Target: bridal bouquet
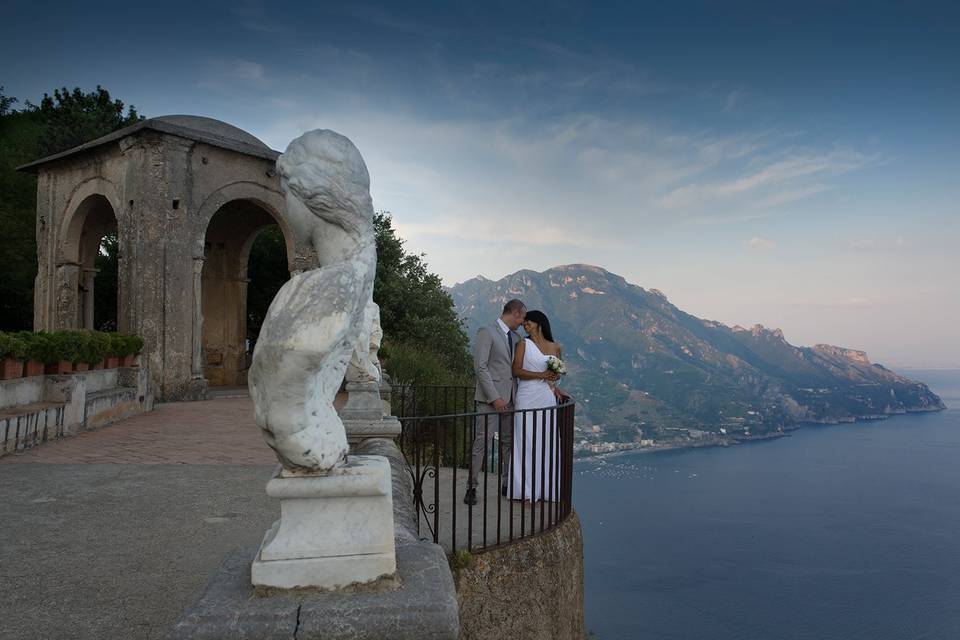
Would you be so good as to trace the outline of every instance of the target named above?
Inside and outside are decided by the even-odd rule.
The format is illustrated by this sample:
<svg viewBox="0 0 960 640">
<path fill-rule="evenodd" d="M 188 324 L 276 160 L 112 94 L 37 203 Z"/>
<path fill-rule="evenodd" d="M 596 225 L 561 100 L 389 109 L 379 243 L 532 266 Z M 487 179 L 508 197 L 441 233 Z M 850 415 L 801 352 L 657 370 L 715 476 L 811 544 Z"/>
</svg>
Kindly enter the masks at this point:
<svg viewBox="0 0 960 640">
<path fill-rule="evenodd" d="M 547 369 L 551 372 L 557 374 L 558 376 L 562 376 L 566 374 L 566 369 L 565 364 L 560 358 L 553 356 L 549 356 L 547 362 Z"/>
</svg>

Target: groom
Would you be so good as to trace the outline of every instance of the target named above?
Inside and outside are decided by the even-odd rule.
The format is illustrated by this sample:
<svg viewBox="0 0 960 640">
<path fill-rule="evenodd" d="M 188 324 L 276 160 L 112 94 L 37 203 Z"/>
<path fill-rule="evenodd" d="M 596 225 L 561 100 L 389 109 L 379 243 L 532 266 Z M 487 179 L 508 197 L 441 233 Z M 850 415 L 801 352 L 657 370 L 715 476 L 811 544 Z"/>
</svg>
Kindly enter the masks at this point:
<svg viewBox="0 0 960 640">
<path fill-rule="evenodd" d="M 499 482 L 502 492 L 506 487 L 512 443 L 513 419 L 509 411 L 513 406 L 516 385 L 512 373 L 512 363 L 514 351 L 521 338 L 517 332 L 527 312 L 524 303 L 517 299 L 512 299 L 505 304 L 499 318 L 493 323 L 479 329 L 475 340 L 473 353 L 476 378 L 476 389 L 475 396 L 477 416 L 472 449 L 472 461 L 464 503 L 471 505 L 477 504 L 478 475 L 484 464 L 492 459 L 494 434 L 499 433 L 502 456 L 502 476 Z"/>
</svg>

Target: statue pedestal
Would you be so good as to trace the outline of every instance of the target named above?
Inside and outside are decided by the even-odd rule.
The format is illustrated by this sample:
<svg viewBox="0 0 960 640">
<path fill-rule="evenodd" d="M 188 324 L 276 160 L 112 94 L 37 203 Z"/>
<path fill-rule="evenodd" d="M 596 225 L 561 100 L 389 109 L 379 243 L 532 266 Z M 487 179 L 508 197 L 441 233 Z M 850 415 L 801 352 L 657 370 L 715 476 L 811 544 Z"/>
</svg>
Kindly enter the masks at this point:
<svg viewBox="0 0 960 640">
<path fill-rule="evenodd" d="M 376 381 L 367 382 L 348 382 L 345 386 L 347 401 L 339 412 L 344 425 L 348 443 L 354 445 L 371 438 L 380 438 L 393 439 L 401 434 L 401 424 L 395 417 L 388 415 L 389 410 L 382 398 L 382 384 Z"/>
<path fill-rule="evenodd" d="M 393 576 L 396 570 L 390 463 L 381 456 L 360 455 L 350 457 L 347 463 L 322 474 L 284 476 L 279 468 L 267 485 L 267 494 L 281 500 L 281 517 L 268 531 L 252 564 L 251 577 L 254 586 L 286 589 L 299 588 L 337 589 Z"/>
<path fill-rule="evenodd" d="M 347 396 L 347 401 L 338 413 L 343 421 L 351 420 L 372 421 L 383 419 L 384 415 L 384 404 L 381 398 L 380 383 L 376 380 L 366 382 L 346 382 L 345 389 Z"/>
</svg>

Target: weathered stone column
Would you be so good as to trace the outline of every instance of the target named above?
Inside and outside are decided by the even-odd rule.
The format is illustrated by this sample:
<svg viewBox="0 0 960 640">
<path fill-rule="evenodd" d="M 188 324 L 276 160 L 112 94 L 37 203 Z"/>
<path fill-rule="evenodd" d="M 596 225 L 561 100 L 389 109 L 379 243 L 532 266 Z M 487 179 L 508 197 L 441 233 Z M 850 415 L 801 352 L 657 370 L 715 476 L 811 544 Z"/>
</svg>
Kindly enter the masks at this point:
<svg viewBox="0 0 960 640">
<path fill-rule="evenodd" d="M 83 299 L 82 303 L 83 313 L 83 319 L 82 328 L 89 330 L 94 330 L 94 298 L 95 277 L 100 271 L 94 268 L 83 268 L 82 273 L 82 281 Z"/>
<path fill-rule="evenodd" d="M 192 379 L 197 380 L 203 379 L 203 355 L 202 351 L 203 339 L 202 287 L 202 276 L 205 259 L 203 256 L 195 256 L 193 260 L 193 303 L 192 326 L 192 360 L 191 367 Z"/>
<path fill-rule="evenodd" d="M 77 328 L 80 320 L 79 315 L 78 302 L 80 265 L 73 262 L 57 264 L 56 275 L 55 314 L 55 323 L 52 329 L 56 330 Z"/>
</svg>

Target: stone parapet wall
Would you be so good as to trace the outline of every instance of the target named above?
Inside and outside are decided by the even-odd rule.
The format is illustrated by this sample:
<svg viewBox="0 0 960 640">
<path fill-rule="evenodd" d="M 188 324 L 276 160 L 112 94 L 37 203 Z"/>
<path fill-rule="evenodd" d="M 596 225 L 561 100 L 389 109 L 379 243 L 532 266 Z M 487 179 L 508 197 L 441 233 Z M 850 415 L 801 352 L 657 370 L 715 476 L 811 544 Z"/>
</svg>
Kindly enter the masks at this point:
<svg viewBox="0 0 960 640">
<path fill-rule="evenodd" d="M 63 375 L 46 375 L 0 381 L 0 456 L 35 446 L 44 442 L 102 426 L 153 409 L 153 398 L 149 388 L 149 375 L 143 367 L 133 367 L 80 372 Z"/>
<path fill-rule="evenodd" d="M 552 531 L 477 554 L 463 567 L 455 572 L 460 618 L 460 640 L 498 640 L 511 639 L 536 640 L 583 640 L 585 636 L 583 609 L 583 544 L 580 523 L 576 513 L 571 513 L 565 522 Z"/>
</svg>

